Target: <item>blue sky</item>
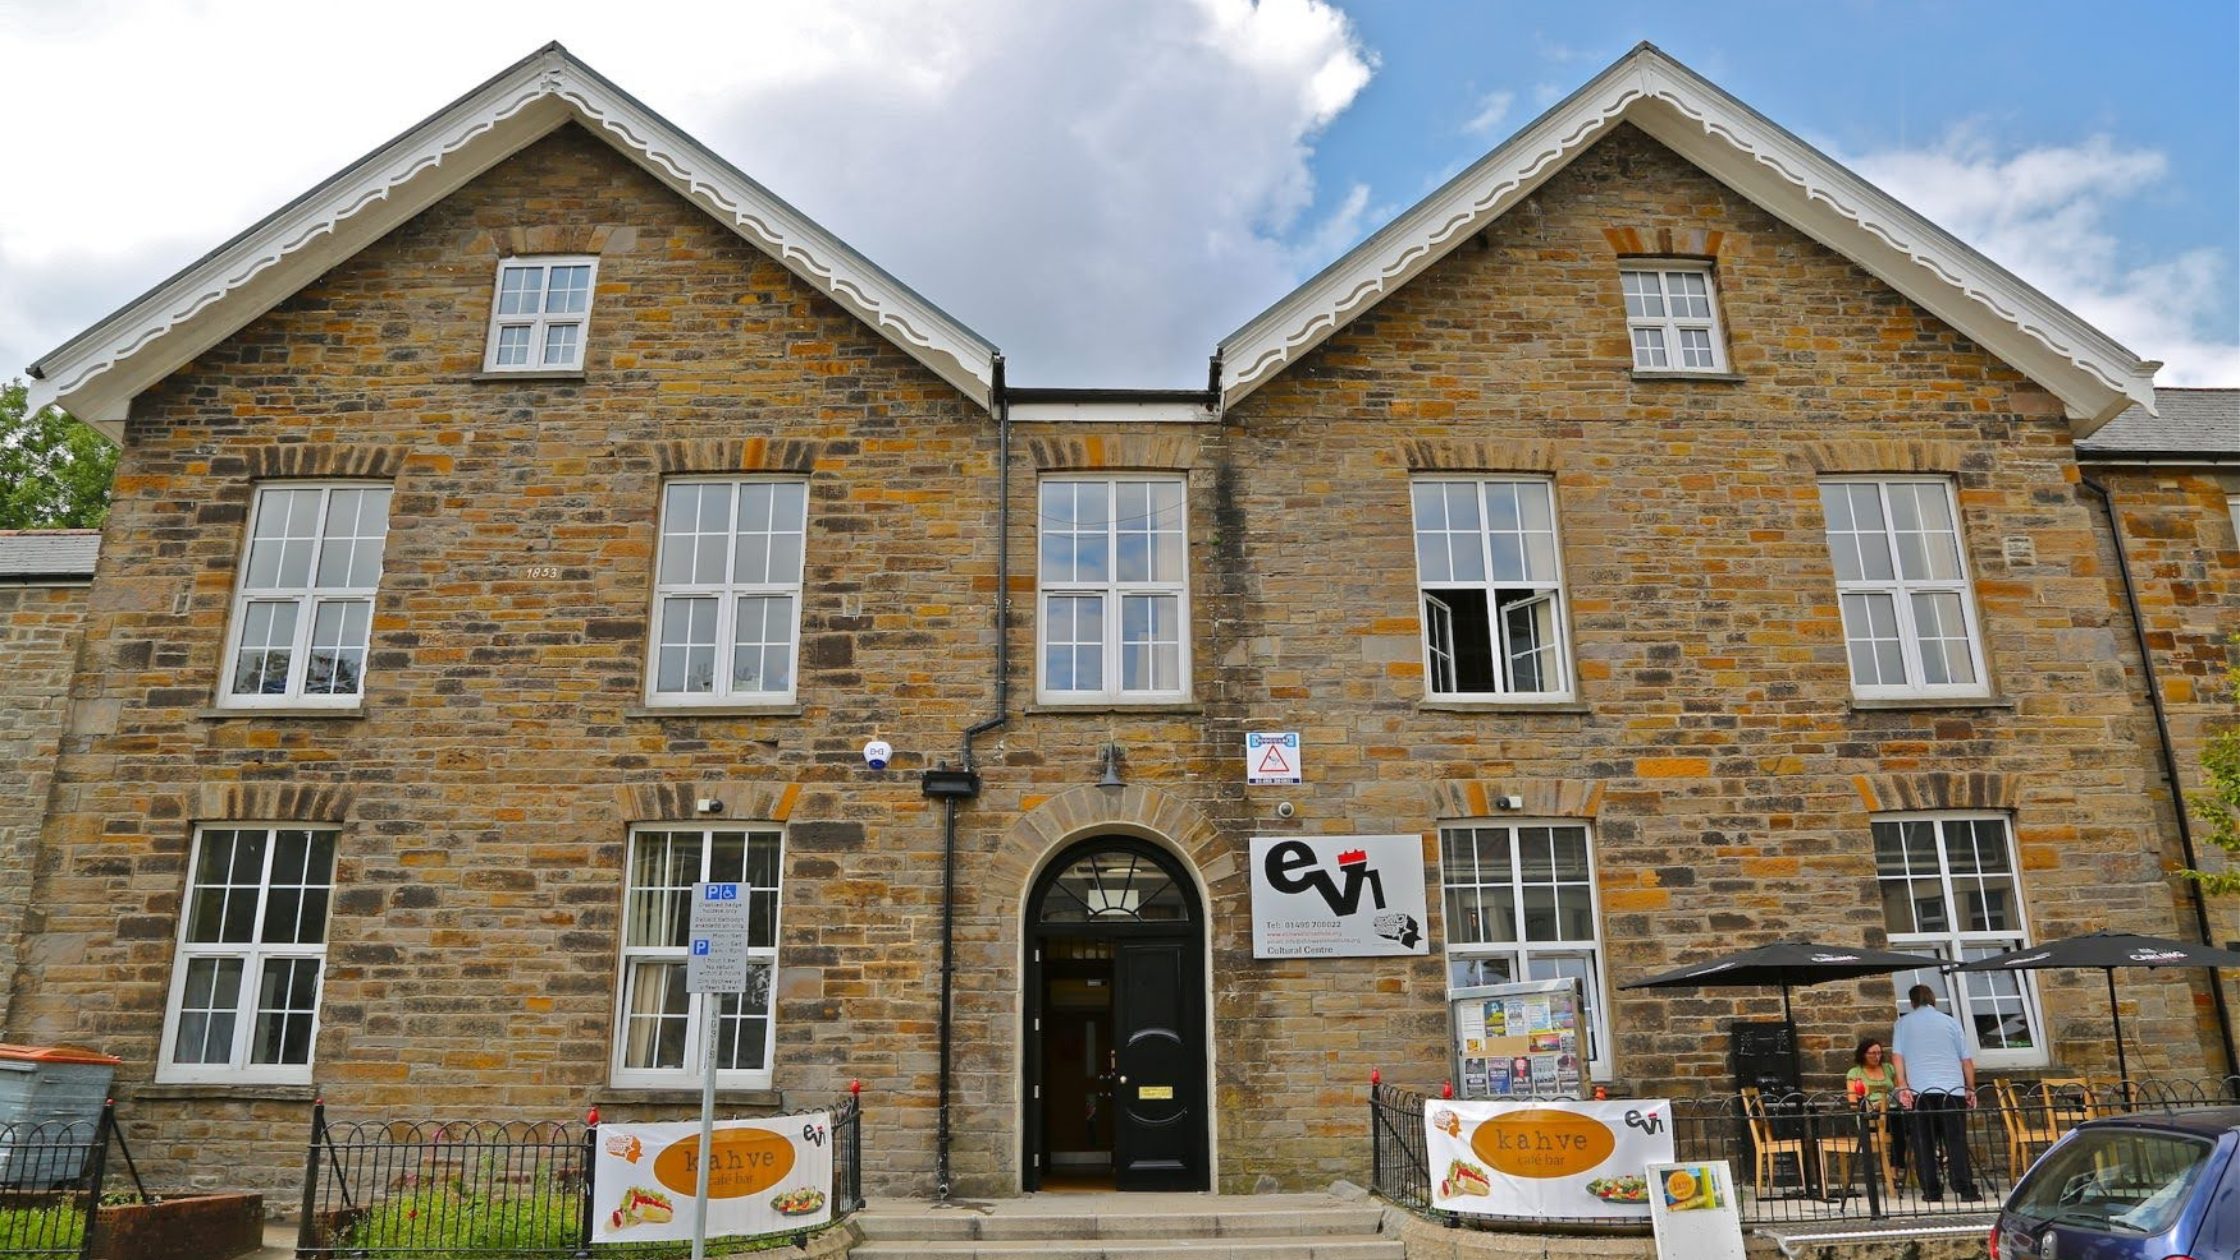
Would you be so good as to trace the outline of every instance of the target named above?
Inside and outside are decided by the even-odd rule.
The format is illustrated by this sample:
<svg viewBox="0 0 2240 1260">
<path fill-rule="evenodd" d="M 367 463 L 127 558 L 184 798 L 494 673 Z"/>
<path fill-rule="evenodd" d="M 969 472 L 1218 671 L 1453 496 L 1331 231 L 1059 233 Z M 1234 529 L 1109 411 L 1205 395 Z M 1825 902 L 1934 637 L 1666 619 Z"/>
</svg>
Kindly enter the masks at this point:
<svg viewBox="0 0 2240 1260">
<path fill-rule="evenodd" d="M 0 53 L 17 100 L 43 104 L 14 118 L 12 194 L 0 200 L 0 378 L 4 378 L 251 222 L 551 38 L 573 51 L 1002 346 L 1017 384 L 1198 385 L 1215 341 L 1645 38 L 1888 189 L 2146 356 L 2168 360 L 2162 384 L 2240 384 L 2240 7 L 2233 4 L 1806 4 L 1461 3 L 1450 0 L 926 0 L 708 4 L 634 0 L 626 23 L 604 1 L 552 0 L 533 9 L 390 0 L 372 22 L 359 10 L 272 1 L 95 0 L 72 6 L 0 0 Z"/>
</svg>

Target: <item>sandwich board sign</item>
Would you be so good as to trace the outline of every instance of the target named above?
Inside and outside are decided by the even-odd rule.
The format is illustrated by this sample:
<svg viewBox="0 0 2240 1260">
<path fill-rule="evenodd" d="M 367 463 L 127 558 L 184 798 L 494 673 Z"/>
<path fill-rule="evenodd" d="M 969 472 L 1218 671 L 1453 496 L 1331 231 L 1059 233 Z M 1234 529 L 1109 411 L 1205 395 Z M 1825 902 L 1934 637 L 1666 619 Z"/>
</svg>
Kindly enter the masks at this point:
<svg viewBox="0 0 2240 1260">
<path fill-rule="evenodd" d="M 1745 1250 L 1731 1169 L 1727 1161 L 1688 1164 L 1649 1162 L 1644 1169 L 1659 1260 L 1744 1260 Z"/>
<path fill-rule="evenodd" d="M 1299 733 L 1295 731 L 1282 732 L 1251 732 L 1246 734 L 1245 765 L 1248 785 L 1302 784 L 1301 745 Z"/>
</svg>

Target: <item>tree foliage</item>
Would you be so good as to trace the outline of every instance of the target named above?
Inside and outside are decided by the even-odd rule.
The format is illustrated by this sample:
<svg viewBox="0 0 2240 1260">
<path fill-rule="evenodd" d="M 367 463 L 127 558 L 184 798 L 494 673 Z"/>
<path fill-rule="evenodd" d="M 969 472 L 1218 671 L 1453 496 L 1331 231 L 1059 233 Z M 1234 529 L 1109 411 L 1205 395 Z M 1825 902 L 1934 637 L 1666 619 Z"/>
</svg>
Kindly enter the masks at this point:
<svg viewBox="0 0 2240 1260">
<path fill-rule="evenodd" d="M 119 451 L 91 428 L 52 406 L 27 415 L 27 390 L 19 379 L 0 387 L 0 529 L 98 528 L 107 514 L 111 482 Z"/>
<path fill-rule="evenodd" d="M 2201 755 L 2204 787 L 2187 795 L 2193 813 L 2204 829 L 2204 839 L 2227 854 L 2224 870 L 2218 872 L 2186 871 L 2184 875 L 2200 884 L 2206 892 L 2217 894 L 2240 893 L 2240 720 L 2213 731 L 2208 737 Z M 2236 713 L 2240 716 L 2240 665 L 2227 669 L 2227 678 Z M 2230 639 L 2235 647 L 2240 647 L 2240 632 Z"/>
</svg>

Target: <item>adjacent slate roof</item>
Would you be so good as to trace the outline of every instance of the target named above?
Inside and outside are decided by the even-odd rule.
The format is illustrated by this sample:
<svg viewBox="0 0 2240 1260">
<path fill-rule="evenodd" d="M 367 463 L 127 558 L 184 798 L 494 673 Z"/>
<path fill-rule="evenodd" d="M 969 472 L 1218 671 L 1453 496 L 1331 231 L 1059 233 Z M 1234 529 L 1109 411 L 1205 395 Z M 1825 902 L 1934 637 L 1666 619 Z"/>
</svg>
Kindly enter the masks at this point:
<svg viewBox="0 0 2240 1260">
<path fill-rule="evenodd" d="M 101 538 L 100 530 L 42 530 L 38 531 L 0 531 L 0 583 L 21 583 L 45 580 L 86 580 L 93 576 Z"/>
<path fill-rule="evenodd" d="M 2155 362 L 2145 361 L 2059 304 L 1650 44 L 1643 43 L 1362 244 L 1220 342 L 1222 402 L 1232 405 L 1530 196 L 1544 181 L 1621 123 L 1630 123 L 1768 212 L 1861 266 L 2062 399 L 2080 438 L 2134 404 L 2152 409 Z"/>
<path fill-rule="evenodd" d="M 2158 416 L 2134 405 L 2077 445 L 2079 459 L 2166 458 L 2202 457 L 2217 460 L 2240 460 L 2240 388 L 2162 388 L 2155 390 Z"/>
<path fill-rule="evenodd" d="M 31 365 L 30 406 L 58 404 L 118 440 L 132 398 L 401 223 L 518 151 L 569 122 L 576 122 L 853 313 L 978 403 L 990 403 L 997 355 L 993 345 L 552 42 L 290 203 Z"/>
</svg>

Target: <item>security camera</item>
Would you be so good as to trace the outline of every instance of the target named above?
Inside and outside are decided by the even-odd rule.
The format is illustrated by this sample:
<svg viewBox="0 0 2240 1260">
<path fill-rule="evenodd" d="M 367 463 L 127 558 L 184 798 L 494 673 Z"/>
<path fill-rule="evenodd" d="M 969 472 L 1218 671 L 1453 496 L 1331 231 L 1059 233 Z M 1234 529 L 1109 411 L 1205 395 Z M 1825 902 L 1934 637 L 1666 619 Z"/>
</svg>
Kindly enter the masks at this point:
<svg viewBox="0 0 2240 1260">
<path fill-rule="evenodd" d="M 721 813 L 724 804 L 718 799 L 711 798 L 698 798 L 696 802 L 696 811 L 703 814 Z"/>
<path fill-rule="evenodd" d="M 1520 810 L 1524 804 L 1521 795 L 1503 795 L 1496 798 L 1497 807 L 1504 810 Z"/>
<path fill-rule="evenodd" d="M 1295 808 L 1291 801 L 1283 801 L 1278 803 L 1276 811 L 1280 818 L 1288 819 L 1294 816 Z"/>
<path fill-rule="evenodd" d="M 884 770 L 892 759 L 893 748 L 886 741 L 874 738 L 866 743 L 863 749 L 864 761 L 869 769 L 875 771 Z"/>
</svg>

